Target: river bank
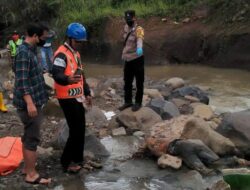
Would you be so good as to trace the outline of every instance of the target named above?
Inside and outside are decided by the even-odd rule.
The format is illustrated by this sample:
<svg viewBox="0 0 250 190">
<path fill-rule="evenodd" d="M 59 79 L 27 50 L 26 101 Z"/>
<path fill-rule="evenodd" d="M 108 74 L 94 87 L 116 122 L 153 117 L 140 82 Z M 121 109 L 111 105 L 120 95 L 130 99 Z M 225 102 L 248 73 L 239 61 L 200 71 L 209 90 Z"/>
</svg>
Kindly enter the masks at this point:
<svg viewBox="0 0 250 190">
<path fill-rule="evenodd" d="M 168 169 L 159 169 L 156 162 L 156 158 L 150 154 L 142 152 L 143 134 L 134 134 L 136 127 L 141 126 L 137 122 L 128 123 L 128 121 L 134 121 L 137 116 L 130 113 L 128 116 L 132 118 L 123 120 L 122 114 L 129 114 L 118 112 L 117 107 L 122 104 L 123 87 L 123 81 L 119 74 L 122 72 L 122 67 L 93 65 L 86 64 L 86 71 L 88 79 L 94 98 L 94 108 L 87 111 L 87 127 L 95 137 L 95 143 L 91 143 L 93 139 L 89 141 L 85 154 L 86 158 L 90 158 L 94 160 L 101 161 L 103 168 L 98 170 L 93 167 L 89 167 L 84 170 L 77 176 L 69 176 L 63 173 L 59 164 L 59 159 L 61 152 L 58 139 L 62 139 L 58 134 L 63 129 L 63 116 L 57 102 L 52 98 L 45 109 L 46 118 L 42 128 L 42 139 L 40 157 L 38 164 L 38 168 L 44 173 L 53 178 L 53 182 L 50 187 L 36 186 L 31 186 L 24 183 L 21 173 L 21 167 L 9 176 L 0 178 L 1 184 L 0 189 L 63 189 L 91 189 L 102 190 L 109 189 L 113 190 L 120 189 L 129 190 L 146 189 L 150 190 L 171 189 L 188 189 L 198 190 L 210 188 L 218 182 L 222 180 L 222 176 L 218 174 L 214 174 L 210 176 L 204 176 L 196 171 L 188 169 L 184 164 L 180 170 Z M 147 78 L 145 84 L 144 106 L 154 99 L 161 96 L 166 97 L 170 95 L 172 91 L 166 83 L 171 77 L 183 77 L 183 80 L 176 89 L 184 87 L 191 87 L 198 84 L 198 85 L 210 100 L 210 105 L 200 104 L 199 99 L 204 100 L 203 95 L 198 97 L 196 92 L 192 96 L 178 97 L 173 97 L 167 100 L 175 103 L 170 106 L 176 106 L 181 115 L 187 115 L 196 113 L 199 117 L 203 118 L 214 127 L 218 126 L 223 118 L 220 113 L 231 111 L 240 111 L 235 109 L 235 105 L 239 106 L 240 110 L 244 110 L 247 106 L 236 98 L 244 96 L 247 100 L 249 99 L 248 72 L 241 71 L 217 69 L 205 67 L 189 66 L 183 66 L 167 67 L 164 66 L 160 67 L 146 67 Z M 15 110 L 11 105 L 11 89 L 5 89 L 4 93 L 9 111 L 7 114 L 0 113 L 0 136 L 3 137 L 7 135 L 20 136 L 22 132 L 22 126 L 16 115 Z M 152 121 L 161 121 L 161 119 L 147 119 L 146 109 L 149 115 L 158 118 L 153 111 L 145 107 L 143 112 L 138 113 L 142 119 L 142 126 L 149 126 L 153 125 Z M 101 110 L 107 111 L 112 111 L 116 114 L 115 118 L 119 117 L 123 124 L 117 124 L 116 119 L 108 120 Z M 167 111 L 167 117 L 169 121 L 174 122 L 178 117 L 175 109 Z M 3 81 L 8 80 L 8 65 L 4 62 L 1 66 L 6 65 L 0 69 L 7 75 L 1 75 Z M 226 109 L 219 109 L 214 98 L 218 98 L 217 100 L 227 106 Z M 100 148 L 96 153 L 96 142 L 101 142 Z M 231 104 L 232 97 L 236 97 L 235 102 Z M 102 156 L 99 150 L 105 150 Z M 150 122 L 151 124 L 144 123 L 146 121 Z M 107 157 L 107 152 L 111 155 Z M 121 128 L 124 127 L 125 133 Z M 226 95 L 230 95 L 226 99 Z M 175 118 L 170 119 L 170 116 Z M 195 109 L 199 110 L 197 113 Z"/>
<path fill-rule="evenodd" d="M 86 26 L 88 34 L 88 42 L 82 48 L 81 52 L 84 56 L 85 61 L 103 64 L 121 64 L 121 53 L 123 42 L 121 34 L 125 23 L 123 17 L 124 10 L 134 8 L 138 14 L 138 24 L 142 26 L 145 30 L 145 37 L 144 50 L 146 58 L 146 64 L 151 65 L 186 64 L 190 64 L 207 65 L 222 68 L 234 68 L 248 70 L 250 69 L 250 58 L 249 54 L 250 42 L 250 28 L 249 22 L 250 6 L 248 0 L 228 1 L 201 0 L 183 1 L 176 0 L 170 1 L 164 1 L 160 0 L 147 2 L 143 0 L 136 2 L 130 0 L 122 1 L 113 0 L 100 2 L 97 0 L 90 3 L 81 1 L 76 1 L 72 2 L 66 1 L 61 4 L 57 1 L 50 0 L 48 3 L 42 1 L 32 3 L 26 8 L 30 15 L 28 16 L 18 9 L 19 4 L 15 2 L 2 3 L 7 11 L 3 14 L 16 15 L 16 20 L 8 20 L 6 15 L 6 21 L 0 21 L 0 29 L 1 47 L 5 47 L 11 30 L 18 30 L 21 34 L 25 33 L 24 26 L 19 24 L 24 20 L 29 20 L 29 18 L 33 18 L 47 22 L 54 31 L 56 31 L 58 37 L 53 44 L 55 50 L 61 44 L 65 36 L 64 32 L 67 25 L 71 22 L 79 21 Z M 10 10 L 17 5 L 17 12 Z M 46 17 L 44 11 L 47 10 Z"/>
<path fill-rule="evenodd" d="M 207 23 L 206 21 L 210 16 L 206 7 L 191 16 L 178 22 L 167 17 L 153 17 L 141 19 L 138 19 L 138 24 L 145 28 L 145 40 L 144 47 L 146 64 L 151 65 L 188 64 L 206 65 L 221 68 L 232 68 L 249 70 L 250 66 L 249 63 L 250 58 L 248 53 L 250 36 L 249 35 L 250 29 L 248 24 L 241 27 L 238 23 L 233 23 L 230 25 L 223 26 L 217 23 Z M 121 64 L 121 60 L 122 40 L 121 35 L 124 23 L 123 18 L 106 18 L 104 22 L 96 29 L 96 33 L 99 31 L 98 35 L 93 35 L 87 45 L 83 47 L 82 52 L 86 61 L 102 64 Z M 113 29 L 117 27 L 117 31 Z"/>
</svg>

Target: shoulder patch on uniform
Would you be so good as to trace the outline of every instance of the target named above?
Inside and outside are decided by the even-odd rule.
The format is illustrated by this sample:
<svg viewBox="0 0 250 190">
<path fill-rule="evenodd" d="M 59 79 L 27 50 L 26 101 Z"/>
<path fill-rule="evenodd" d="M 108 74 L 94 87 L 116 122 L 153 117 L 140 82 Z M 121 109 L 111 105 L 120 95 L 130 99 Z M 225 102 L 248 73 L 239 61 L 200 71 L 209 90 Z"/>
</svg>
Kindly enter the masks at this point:
<svg viewBox="0 0 250 190">
<path fill-rule="evenodd" d="M 66 67 L 66 63 L 65 60 L 59 57 L 56 57 L 53 64 L 56 66 L 64 67 L 65 68 Z"/>
<path fill-rule="evenodd" d="M 143 40 L 144 36 L 144 29 L 140 26 L 139 25 L 136 29 L 136 37 L 138 38 L 142 38 Z"/>
</svg>

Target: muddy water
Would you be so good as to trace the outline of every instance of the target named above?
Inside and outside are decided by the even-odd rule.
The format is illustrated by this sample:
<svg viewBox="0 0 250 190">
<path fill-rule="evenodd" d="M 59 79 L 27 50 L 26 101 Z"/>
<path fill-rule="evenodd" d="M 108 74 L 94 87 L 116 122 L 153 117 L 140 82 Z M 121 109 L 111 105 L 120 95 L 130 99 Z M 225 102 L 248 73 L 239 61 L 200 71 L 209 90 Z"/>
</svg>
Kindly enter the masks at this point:
<svg viewBox="0 0 250 190">
<path fill-rule="evenodd" d="M 103 169 L 98 171 L 95 173 L 91 173 L 83 179 L 79 178 L 72 180 L 66 181 L 62 184 L 54 188 L 54 190 L 69 190 L 73 189 L 86 190 L 204 190 L 210 186 L 214 182 L 223 178 L 220 176 L 211 176 L 207 178 L 203 178 L 198 172 L 189 170 L 185 168 L 177 171 L 168 169 L 163 170 L 158 168 L 155 160 L 151 159 L 128 159 L 127 156 L 131 155 L 131 151 L 136 145 L 138 140 L 134 137 L 123 137 L 115 138 L 107 137 L 101 140 L 111 155 L 106 161 L 105 160 Z"/>
<path fill-rule="evenodd" d="M 204 66 L 194 65 L 173 65 L 171 66 L 146 66 L 146 76 L 150 78 L 155 80 L 166 79 L 173 77 L 180 77 L 187 81 L 190 84 L 197 85 L 204 88 L 208 90 L 210 99 L 210 104 L 214 109 L 217 113 L 221 113 L 229 111 L 232 112 L 246 109 L 250 107 L 250 72 L 241 70 L 231 69 L 227 69 L 213 68 Z M 120 76 L 122 72 L 122 65 L 117 66 L 109 65 L 99 65 L 87 64 L 86 67 L 86 72 L 88 76 L 96 77 L 97 76 Z"/>
<path fill-rule="evenodd" d="M 250 72 L 241 70 L 233 69 L 227 69 L 213 68 L 205 66 L 193 65 L 173 65 L 169 66 L 146 66 L 146 76 L 154 80 L 168 79 L 172 77 L 180 77 L 187 81 L 189 84 L 193 84 L 208 89 L 210 100 L 210 104 L 216 112 L 221 113 L 229 111 L 232 112 L 247 109 L 250 107 Z M 108 65 L 86 64 L 86 71 L 87 77 L 98 77 L 102 76 L 106 77 L 111 76 L 121 76 L 123 69 L 123 65 Z M 6 59 L 0 59 L 0 81 L 6 80 L 10 67 Z"/>
<path fill-rule="evenodd" d="M 198 174 L 185 168 L 180 171 L 166 170 L 161 170 L 157 168 L 156 161 L 151 159 L 127 159 L 135 147 L 132 147 L 137 144 L 137 140 L 130 137 L 122 137 L 117 139 L 109 138 L 102 139 L 102 142 L 111 155 L 104 163 L 103 169 L 85 176 L 85 179 L 77 177 L 73 179 L 65 180 L 62 184 L 55 187 L 54 190 L 70 190 L 74 189 L 85 190 L 166 190 L 181 190 L 188 189 L 199 190 L 206 189 L 214 181 L 221 179 L 221 176 L 216 176 L 209 178 L 203 178 Z M 250 73 L 246 71 L 236 70 L 220 69 L 205 67 L 195 65 L 177 65 L 173 66 L 146 66 L 146 76 L 154 80 L 167 79 L 173 77 L 181 77 L 189 83 L 203 87 L 209 90 L 210 103 L 217 112 L 234 111 L 250 108 Z M 121 76 L 122 70 L 122 65 L 117 66 L 105 65 L 99 65 L 87 64 L 86 69 L 87 77 L 114 76 Z M 0 80 L 7 78 L 7 67 L 0 67 Z"/>
</svg>

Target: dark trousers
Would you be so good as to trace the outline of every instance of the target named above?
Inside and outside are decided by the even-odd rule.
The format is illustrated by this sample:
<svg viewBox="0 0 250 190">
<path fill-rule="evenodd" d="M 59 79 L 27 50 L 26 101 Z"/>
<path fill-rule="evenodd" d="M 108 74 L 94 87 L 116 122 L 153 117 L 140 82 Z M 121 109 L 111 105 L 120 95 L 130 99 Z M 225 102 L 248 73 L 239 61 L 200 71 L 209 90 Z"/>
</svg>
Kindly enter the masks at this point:
<svg viewBox="0 0 250 190">
<path fill-rule="evenodd" d="M 43 117 L 43 115 L 41 107 L 37 107 L 38 115 L 35 117 L 30 117 L 26 109 L 17 109 L 17 112 L 24 126 L 24 132 L 22 138 L 22 142 L 25 148 L 26 149 L 32 151 L 36 151 L 38 146 L 40 142 L 40 127 L 42 123 Z"/>
<path fill-rule="evenodd" d="M 134 77 L 136 80 L 136 92 L 135 103 L 141 104 L 142 102 L 143 95 L 144 75 L 144 56 L 142 56 L 136 59 L 128 62 L 125 62 L 124 71 L 124 83 L 125 99 L 125 103 L 132 103 L 132 88 Z"/>
<path fill-rule="evenodd" d="M 85 136 L 85 110 L 82 104 L 76 101 L 78 100 L 74 99 L 59 99 L 59 103 L 64 113 L 69 129 L 69 136 L 63 151 L 63 153 L 61 157 L 61 163 L 64 169 L 67 169 L 71 162 L 76 163 L 82 163 L 83 161 L 84 142 Z"/>
</svg>

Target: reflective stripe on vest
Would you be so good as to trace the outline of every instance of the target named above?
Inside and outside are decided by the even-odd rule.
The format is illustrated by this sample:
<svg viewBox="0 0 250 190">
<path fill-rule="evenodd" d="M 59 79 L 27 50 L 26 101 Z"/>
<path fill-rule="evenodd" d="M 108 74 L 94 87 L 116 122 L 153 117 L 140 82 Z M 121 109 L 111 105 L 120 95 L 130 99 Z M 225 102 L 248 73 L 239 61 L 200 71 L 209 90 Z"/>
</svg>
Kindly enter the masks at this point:
<svg viewBox="0 0 250 190">
<path fill-rule="evenodd" d="M 67 85 L 61 85 L 55 82 L 54 84 L 55 92 L 56 93 L 55 97 L 59 99 L 65 99 L 82 97 L 83 95 L 83 78 L 81 75 L 82 81 L 75 84 Z M 77 61 L 74 56 L 74 55 L 68 48 L 63 45 L 58 48 L 54 55 L 55 58 L 59 53 L 64 53 L 62 54 L 66 55 L 67 61 L 67 65 L 65 69 L 64 74 L 67 76 L 73 75 L 76 71 L 78 67 Z M 80 56 L 79 53 L 77 53 L 77 56 L 80 60 Z"/>
</svg>

